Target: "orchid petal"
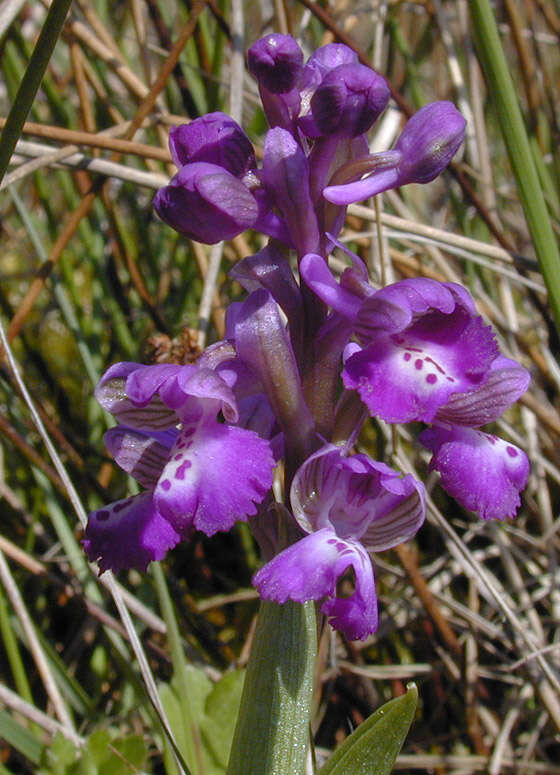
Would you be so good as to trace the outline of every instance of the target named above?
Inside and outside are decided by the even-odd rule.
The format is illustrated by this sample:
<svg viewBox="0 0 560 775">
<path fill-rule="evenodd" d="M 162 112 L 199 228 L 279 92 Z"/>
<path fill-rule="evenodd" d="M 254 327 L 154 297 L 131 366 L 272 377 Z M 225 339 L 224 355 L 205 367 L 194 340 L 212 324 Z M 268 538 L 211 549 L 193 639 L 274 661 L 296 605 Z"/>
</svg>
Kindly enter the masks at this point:
<svg viewBox="0 0 560 775">
<path fill-rule="evenodd" d="M 332 530 L 326 528 L 306 536 L 280 553 L 258 571 L 252 580 L 262 598 L 284 603 L 288 600 L 299 602 L 329 598 L 322 605 L 322 611 L 332 618 L 331 624 L 341 631 L 350 639 L 363 639 L 377 629 L 377 600 L 372 566 L 366 551 L 356 542 L 340 540 Z M 355 593 L 347 598 L 336 598 L 337 579 L 350 567 L 354 569 L 355 583 Z"/>
<path fill-rule="evenodd" d="M 525 453 L 517 447 L 495 436 L 470 428 L 433 426 L 420 434 L 420 442 L 434 453 L 429 467 L 440 471 L 442 487 L 466 508 L 479 513 L 483 519 L 502 519 L 515 516 L 520 503 L 519 493 L 527 484 L 529 473 L 529 462 Z"/>
<path fill-rule="evenodd" d="M 424 486 L 410 475 L 403 476 L 386 465 L 361 454 L 344 457 L 340 446 L 326 445 L 309 457 L 296 473 L 292 484 L 290 499 L 295 519 L 306 532 L 329 528 L 343 539 L 360 540 L 369 550 L 380 551 L 390 548 L 412 537 L 422 524 L 425 514 Z"/>
<path fill-rule="evenodd" d="M 456 393 L 451 396 L 445 405 L 438 410 L 435 418 L 440 422 L 450 423 L 466 426 L 475 427 L 496 421 L 527 389 L 530 381 L 530 373 L 515 361 L 499 355 L 491 364 L 489 373 L 484 383 L 468 392 L 464 393 Z"/>
<path fill-rule="evenodd" d="M 300 263 L 300 273 L 306 283 L 320 299 L 344 317 L 351 320 L 355 319 L 362 304 L 363 300 L 351 292 L 342 287 L 335 279 L 324 258 L 318 254 L 310 253 L 304 256 Z"/>
<path fill-rule="evenodd" d="M 148 488 L 154 487 L 167 461 L 170 449 L 173 445 L 177 432 L 174 430 L 161 433 L 156 436 L 120 426 L 105 432 L 104 440 L 109 453 L 120 467 L 136 479 L 139 483 Z"/>
<path fill-rule="evenodd" d="M 481 318 L 472 316 L 459 305 L 451 315 L 443 315 L 436 311 L 423 315 L 402 333 L 390 335 L 372 335 L 368 347 L 353 355 L 346 361 L 342 375 L 345 387 L 357 390 L 371 413 L 389 422 L 432 421 L 440 407 L 445 405 L 453 393 L 467 392 L 482 382 L 491 363 L 498 355 L 497 346 L 490 328 L 484 325 Z"/>
<path fill-rule="evenodd" d="M 180 540 L 180 536 L 168 521 L 164 519 L 155 507 L 151 493 L 143 493 L 108 505 L 90 514 L 82 543 L 90 562 L 98 561 L 101 573 L 110 569 L 114 571 L 133 567 L 145 572 L 148 562 L 162 560 L 168 550 L 174 547 Z"/>
<path fill-rule="evenodd" d="M 221 530 L 229 530 L 235 522 L 256 513 L 256 505 L 262 501 L 271 485 L 274 461 L 269 444 L 254 432 L 218 423 L 210 416 L 202 416 L 195 421 L 185 422 L 169 455 L 169 459 L 154 490 L 154 502 L 161 513 L 181 535 L 193 527 L 211 535 Z"/>
</svg>

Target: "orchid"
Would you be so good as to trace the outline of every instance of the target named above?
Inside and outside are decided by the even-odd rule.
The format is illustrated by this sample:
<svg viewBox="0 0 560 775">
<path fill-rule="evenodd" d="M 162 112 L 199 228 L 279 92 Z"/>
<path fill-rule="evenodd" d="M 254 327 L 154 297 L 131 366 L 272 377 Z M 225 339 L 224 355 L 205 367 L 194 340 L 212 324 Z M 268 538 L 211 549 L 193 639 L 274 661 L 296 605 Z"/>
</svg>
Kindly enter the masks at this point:
<svg viewBox="0 0 560 775">
<path fill-rule="evenodd" d="M 326 445 L 308 458 L 294 476 L 290 498 L 294 517 L 306 536 L 278 554 L 255 575 L 254 583 L 263 598 L 282 603 L 289 599 L 301 602 L 308 600 L 324 600 L 320 609 L 329 617 L 331 624 L 351 639 L 363 639 L 377 629 L 378 617 L 373 569 L 367 551 L 383 551 L 411 538 L 421 526 L 425 516 L 424 486 L 409 474 L 403 477 L 384 464 L 373 460 L 362 454 L 345 456 L 343 450 L 333 445 Z M 350 568 L 354 570 L 355 592 L 349 597 L 337 597 L 337 580 Z"/>
<path fill-rule="evenodd" d="M 196 364 L 155 366 L 116 364 L 105 374 L 97 390 L 98 400 L 121 424 L 106 435 L 107 446 L 118 464 L 138 480 L 147 491 L 91 513 L 84 544 L 89 557 L 105 568 L 145 567 L 197 529 L 209 535 L 250 517 L 258 540 L 266 534 L 267 562 L 253 579 L 263 599 L 279 602 L 316 600 L 332 625 L 351 638 L 365 638 L 377 630 L 378 618 L 374 576 L 368 553 L 386 550 L 413 537 L 425 518 L 425 488 L 409 472 L 405 475 L 352 449 L 367 413 L 389 423 L 423 422 L 429 426 L 418 438 L 433 454 L 430 467 L 440 472 L 442 486 L 462 504 L 487 519 L 514 516 L 529 473 L 525 452 L 478 428 L 499 418 L 527 388 L 529 375 L 521 365 L 501 354 L 494 332 L 478 315 L 472 295 L 460 285 L 423 278 L 407 279 L 377 290 L 370 284 L 367 269 L 356 255 L 338 280 L 329 267 L 329 252 L 342 226 L 346 205 L 402 184 L 431 182 L 449 164 L 464 138 L 465 120 L 450 102 L 429 103 L 409 119 L 393 149 L 370 155 L 366 133 L 387 105 L 391 93 L 384 77 L 359 63 L 355 52 L 342 44 L 330 44 L 313 53 L 306 63 L 298 43 L 291 36 L 272 34 L 248 49 L 249 70 L 255 78 L 269 125 L 260 166 L 245 131 L 224 113 L 213 113 L 170 131 L 170 151 L 179 171 L 155 196 L 154 205 L 161 218 L 185 236 L 211 244 L 255 228 L 273 238 L 265 248 L 239 262 L 230 273 L 249 294 L 228 309 L 226 340 L 208 347 Z M 279 460 L 285 473 L 283 502 L 272 507 L 272 470 Z M 349 568 L 354 574 L 354 594 L 341 598 L 336 586 Z M 469 473 L 474 467 L 480 474 L 472 486 Z M 297 272 L 292 269 L 290 253 L 297 259 Z"/>
<path fill-rule="evenodd" d="M 106 372 L 96 391 L 97 400 L 122 423 L 105 434 L 105 441 L 116 462 L 146 488 L 145 492 L 106 506 L 91 513 L 83 542 L 90 561 L 99 560 L 100 570 L 134 567 L 144 570 L 150 561 L 162 559 L 166 552 L 197 528 L 210 536 L 221 530 L 229 530 L 235 522 L 256 512 L 256 505 L 262 501 L 271 485 L 274 462 L 269 444 L 254 432 L 233 425 L 239 418 L 235 396 L 225 380 L 212 370 L 189 365 L 144 366 L 133 363 L 117 363 Z M 216 417 L 220 410 L 227 422 L 221 424 Z"/>
</svg>

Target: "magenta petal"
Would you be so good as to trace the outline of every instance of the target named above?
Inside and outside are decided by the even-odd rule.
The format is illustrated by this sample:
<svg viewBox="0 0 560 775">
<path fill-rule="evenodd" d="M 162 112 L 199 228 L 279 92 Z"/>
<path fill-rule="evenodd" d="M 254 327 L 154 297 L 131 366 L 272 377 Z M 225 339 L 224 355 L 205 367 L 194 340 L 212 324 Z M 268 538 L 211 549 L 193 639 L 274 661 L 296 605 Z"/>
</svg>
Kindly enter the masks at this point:
<svg viewBox="0 0 560 775">
<path fill-rule="evenodd" d="M 498 356 L 498 349 L 490 328 L 483 324 L 481 317 L 474 317 L 463 307 L 458 305 L 451 314 L 443 314 L 438 311 L 431 311 L 421 316 L 401 333 L 389 335 L 371 332 L 368 347 L 347 359 L 342 375 L 345 387 L 357 390 L 371 413 L 389 422 L 432 421 L 440 407 L 444 406 L 453 394 L 470 391 L 482 383 L 492 362 Z"/>
<path fill-rule="evenodd" d="M 339 556 L 336 570 L 337 574 L 342 574 L 347 568 L 351 567 L 353 571 L 355 589 L 353 594 L 347 597 L 337 597 L 325 601 L 321 607 L 322 612 L 328 616 L 331 626 L 341 631 L 348 640 L 363 640 L 377 630 L 378 624 L 377 600 L 373 568 L 370 559 L 365 550 L 360 544 L 348 542 L 343 545 L 338 540 Z"/>
<path fill-rule="evenodd" d="M 318 600 L 336 593 L 336 566 L 338 559 L 337 537 L 332 530 L 326 528 L 304 537 L 277 555 L 255 574 L 253 582 L 262 598 L 281 603 L 291 600 L 302 603 L 309 600 Z"/>
<path fill-rule="evenodd" d="M 302 603 L 308 600 L 319 600 L 327 598 L 320 609 L 331 618 L 331 624 L 342 632 L 350 639 L 362 639 L 377 629 L 377 603 L 372 565 L 366 551 L 356 542 L 340 540 L 332 530 L 326 528 L 306 536 L 277 555 L 254 575 L 253 582 L 262 598 L 281 603 L 291 600 Z M 336 598 L 337 581 L 351 567 L 354 571 L 355 593 L 347 598 Z"/>
<path fill-rule="evenodd" d="M 89 560 L 93 562 L 98 561 L 100 572 L 109 570 L 117 571 L 124 568 L 136 568 L 144 572 L 149 562 L 162 560 L 168 550 L 174 547 L 179 541 L 180 537 L 167 520 L 160 515 L 154 505 L 151 493 L 143 493 L 114 503 L 90 513 L 84 537 L 83 545 Z"/>
<path fill-rule="evenodd" d="M 181 534 L 193 527 L 211 535 L 221 530 L 229 530 L 237 520 L 243 520 L 256 513 L 256 505 L 262 501 L 272 484 L 272 473 L 274 462 L 269 443 L 261 438 L 254 432 L 218 423 L 208 417 L 204 417 L 195 422 L 185 423 L 169 456 L 169 460 L 162 473 L 154 492 L 154 502 L 161 513 Z"/>
<path fill-rule="evenodd" d="M 483 519 L 502 519 L 515 516 L 520 500 L 519 494 L 526 486 L 529 474 L 529 462 L 525 453 L 517 447 L 497 437 L 469 428 L 435 426 L 420 433 L 420 442 L 434 453 L 430 466 L 440 472 L 442 487 L 466 508 L 479 513 Z"/>
</svg>

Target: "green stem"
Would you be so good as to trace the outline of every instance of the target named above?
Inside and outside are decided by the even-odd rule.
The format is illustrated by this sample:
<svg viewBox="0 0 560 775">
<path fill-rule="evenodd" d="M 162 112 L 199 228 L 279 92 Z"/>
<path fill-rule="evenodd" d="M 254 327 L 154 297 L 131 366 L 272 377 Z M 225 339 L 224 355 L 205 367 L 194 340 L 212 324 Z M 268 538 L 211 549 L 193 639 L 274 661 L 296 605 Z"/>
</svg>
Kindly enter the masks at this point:
<svg viewBox="0 0 560 775">
<path fill-rule="evenodd" d="M 40 85 L 71 4 L 72 0 L 53 0 L 42 29 L 19 87 L 4 128 L 0 142 L 0 182 L 2 181 L 23 126 Z"/>
<path fill-rule="evenodd" d="M 549 300 L 558 330 L 560 330 L 560 255 L 536 169 L 528 136 L 519 105 L 515 86 L 511 77 L 511 71 L 505 55 L 489 0 L 474 0 L 469 4 L 477 45 L 478 55 L 485 72 L 490 96 L 495 106 L 497 116 L 517 185 L 522 205 L 549 296 Z"/>
<path fill-rule="evenodd" d="M 313 602 L 301 605 L 290 601 L 283 606 L 264 600 L 261 604 L 256 632 L 248 667 L 227 775 L 303 775 L 309 746 L 309 730 L 317 641 L 315 609 Z"/>
</svg>

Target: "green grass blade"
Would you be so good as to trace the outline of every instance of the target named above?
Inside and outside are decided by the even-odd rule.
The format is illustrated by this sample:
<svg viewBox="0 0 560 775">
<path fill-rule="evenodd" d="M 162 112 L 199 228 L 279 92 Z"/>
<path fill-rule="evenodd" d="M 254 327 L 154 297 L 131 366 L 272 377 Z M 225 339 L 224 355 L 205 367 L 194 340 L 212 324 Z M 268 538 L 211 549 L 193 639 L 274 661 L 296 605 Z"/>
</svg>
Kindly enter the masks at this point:
<svg viewBox="0 0 560 775">
<path fill-rule="evenodd" d="M 544 279 L 549 293 L 550 304 L 557 327 L 560 331 L 560 254 L 541 187 L 531 148 L 508 63 L 501 42 L 497 26 L 489 0 L 473 0 L 469 5 L 479 56 L 487 79 L 490 98 L 493 102 L 517 185 L 521 201 Z"/>
<path fill-rule="evenodd" d="M 53 0 L 42 29 L 20 85 L 7 119 L 0 143 L 0 183 L 3 178 L 9 164 L 10 159 L 48 64 L 71 4 L 72 0 Z"/>
</svg>

